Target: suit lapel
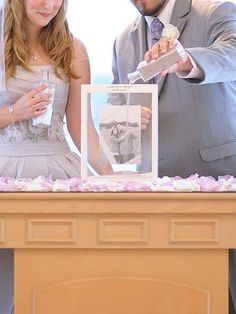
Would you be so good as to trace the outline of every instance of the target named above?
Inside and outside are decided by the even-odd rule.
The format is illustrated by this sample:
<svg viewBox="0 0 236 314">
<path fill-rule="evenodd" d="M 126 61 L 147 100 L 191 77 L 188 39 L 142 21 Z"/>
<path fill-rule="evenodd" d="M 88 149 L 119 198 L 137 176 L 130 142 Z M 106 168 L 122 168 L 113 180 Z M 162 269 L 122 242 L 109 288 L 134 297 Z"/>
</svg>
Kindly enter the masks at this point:
<svg viewBox="0 0 236 314">
<path fill-rule="evenodd" d="M 189 13 L 191 9 L 191 4 L 192 0 L 176 0 L 173 10 L 171 18 L 170 23 L 176 26 L 178 29 L 180 33 L 180 38 L 187 22 L 187 18 Z M 158 83 L 158 94 L 159 96 L 162 89 L 166 79 L 167 75 L 166 76 L 161 78 Z"/>
<path fill-rule="evenodd" d="M 135 57 L 134 55 L 135 61 L 134 68 L 138 67 L 138 63 L 144 59 L 144 56 L 148 49 L 147 38 L 147 28 L 146 30 L 147 25 L 145 19 L 145 18 L 140 16 L 140 17 L 136 22 L 131 32 L 131 36 L 133 41 L 133 45 L 135 53 Z M 150 103 L 149 95 L 145 94 L 142 94 L 142 97 L 143 103 L 148 104 Z"/>
<path fill-rule="evenodd" d="M 132 30 L 131 31 L 131 36 L 133 41 L 133 45 L 135 53 L 135 57 L 136 67 L 140 61 L 143 60 L 144 56 L 144 55 L 148 49 L 146 35 L 146 23 L 144 18 L 143 17 L 139 17 L 141 18 L 137 19 Z"/>
<path fill-rule="evenodd" d="M 176 26 L 181 34 L 183 31 L 187 21 L 187 17 L 189 13 L 191 10 L 191 6 L 192 0 L 176 0 L 176 2 L 174 6 L 171 18 L 170 23 Z"/>
</svg>

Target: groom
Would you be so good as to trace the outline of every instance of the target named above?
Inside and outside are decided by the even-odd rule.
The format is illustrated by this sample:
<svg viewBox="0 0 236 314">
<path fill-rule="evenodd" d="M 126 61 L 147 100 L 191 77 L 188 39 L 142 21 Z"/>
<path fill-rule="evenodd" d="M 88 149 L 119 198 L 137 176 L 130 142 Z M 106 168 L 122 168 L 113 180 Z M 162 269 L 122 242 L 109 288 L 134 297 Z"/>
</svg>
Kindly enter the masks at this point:
<svg viewBox="0 0 236 314">
<path fill-rule="evenodd" d="M 145 53 L 148 60 L 157 58 L 168 49 L 168 43 L 162 40 L 151 46 L 152 35 L 150 29 L 153 20 L 156 16 L 163 26 L 170 23 L 176 26 L 180 32 L 179 40 L 185 49 L 187 54 L 180 63 L 164 72 L 158 84 L 159 100 L 159 176 L 176 176 L 186 177 L 197 172 L 200 175 L 217 177 L 225 174 L 236 176 L 236 73 L 236 5 L 232 1 L 200 0 L 131 0 L 132 4 L 139 10 L 140 16 L 128 26 L 116 40 L 114 44 L 113 59 L 113 84 L 128 83 L 127 74 L 135 71 L 139 62 L 143 60 Z M 151 113 L 147 108 L 142 117 L 142 122 L 146 129 L 142 133 L 142 151 L 150 153 L 150 135 L 151 129 L 149 121 Z M 236 260 L 235 251 L 230 252 L 230 287 L 233 303 L 236 308 Z M 151 166 L 149 158 L 150 154 L 145 153 L 142 157 L 144 161 L 143 171 L 149 171 Z M 145 108 L 149 106 L 148 100 L 143 98 L 139 101 Z M 235 313 L 232 305 L 229 313 Z"/>
</svg>

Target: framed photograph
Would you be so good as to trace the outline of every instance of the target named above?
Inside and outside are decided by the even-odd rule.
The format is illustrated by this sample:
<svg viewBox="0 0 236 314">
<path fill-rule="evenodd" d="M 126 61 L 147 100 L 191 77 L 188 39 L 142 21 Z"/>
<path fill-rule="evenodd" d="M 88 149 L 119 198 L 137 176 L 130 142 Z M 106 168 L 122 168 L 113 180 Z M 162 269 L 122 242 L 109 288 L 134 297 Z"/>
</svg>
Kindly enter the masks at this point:
<svg viewBox="0 0 236 314">
<path fill-rule="evenodd" d="M 123 181 L 150 180 L 154 182 L 158 176 L 158 92 L 157 85 L 141 84 L 127 85 L 82 85 L 82 92 L 81 125 L 81 178 L 85 180 L 99 179 L 104 178 L 117 181 Z M 146 129 L 142 124 L 142 114 L 146 109 L 152 115 Z M 112 170 L 112 174 L 108 175 L 102 172 L 107 164 Z"/>
</svg>

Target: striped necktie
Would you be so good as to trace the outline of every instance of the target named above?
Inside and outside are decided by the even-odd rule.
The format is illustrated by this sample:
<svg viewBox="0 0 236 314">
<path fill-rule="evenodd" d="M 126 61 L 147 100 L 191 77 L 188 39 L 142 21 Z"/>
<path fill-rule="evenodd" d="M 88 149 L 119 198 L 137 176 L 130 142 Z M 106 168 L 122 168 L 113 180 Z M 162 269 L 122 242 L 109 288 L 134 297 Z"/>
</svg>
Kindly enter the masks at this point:
<svg viewBox="0 0 236 314">
<path fill-rule="evenodd" d="M 152 46 L 159 41 L 162 35 L 162 33 L 164 26 L 160 20 L 157 17 L 153 19 L 150 25 L 151 41 L 151 46 Z M 154 84 L 156 84 L 158 80 L 158 75 L 151 79 L 151 83 Z"/>
<path fill-rule="evenodd" d="M 164 26 L 160 20 L 157 17 L 153 19 L 150 25 L 151 39 L 151 46 L 152 46 L 157 42 L 160 40 Z"/>
</svg>

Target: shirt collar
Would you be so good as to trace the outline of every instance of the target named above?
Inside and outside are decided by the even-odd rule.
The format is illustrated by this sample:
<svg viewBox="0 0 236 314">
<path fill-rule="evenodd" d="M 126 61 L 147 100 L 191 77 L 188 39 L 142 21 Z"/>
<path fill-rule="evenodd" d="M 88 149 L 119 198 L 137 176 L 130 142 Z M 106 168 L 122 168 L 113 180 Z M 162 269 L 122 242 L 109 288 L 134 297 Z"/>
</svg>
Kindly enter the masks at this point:
<svg viewBox="0 0 236 314">
<path fill-rule="evenodd" d="M 172 13 L 176 0 L 169 0 L 164 8 L 158 16 L 159 19 L 162 23 L 165 26 L 170 23 L 170 21 Z M 152 16 L 145 16 L 146 21 L 150 29 L 150 25 L 152 21 L 155 18 Z"/>
</svg>

